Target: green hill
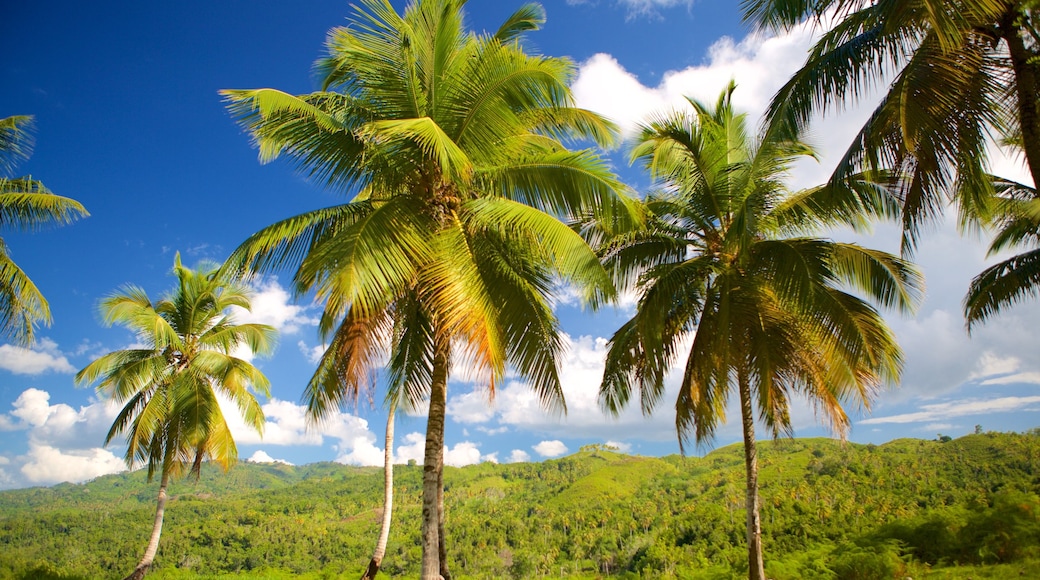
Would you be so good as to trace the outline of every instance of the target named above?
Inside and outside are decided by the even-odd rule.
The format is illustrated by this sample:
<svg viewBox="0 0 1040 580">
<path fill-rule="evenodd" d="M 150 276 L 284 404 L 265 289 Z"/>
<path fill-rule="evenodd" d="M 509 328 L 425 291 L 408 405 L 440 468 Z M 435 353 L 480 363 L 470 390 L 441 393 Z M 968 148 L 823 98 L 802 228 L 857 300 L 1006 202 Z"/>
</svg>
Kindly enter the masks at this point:
<svg viewBox="0 0 1040 580">
<path fill-rule="evenodd" d="M 768 575 L 772 578 L 965 578 L 1040 577 L 1040 433 L 1025 434 L 986 433 L 946 442 L 902 439 L 879 446 L 840 443 L 829 439 L 798 439 L 762 443 L 760 450 L 762 512 Z M 546 462 L 502 465 L 486 463 L 445 472 L 448 543 L 454 578 L 567 577 L 738 578 L 744 563 L 743 457 L 739 444 L 698 457 L 642 457 L 591 448 L 571 456 Z M 323 463 L 296 467 L 242 463 L 226 474 L 207 466 L 198 482 L 182 481 L 172 484 L 161 546 L 153 578 L 327 578 L 359 576 L 375 541 L 382 505 L 382 470 Z M 118 578 L 136 563 L 150 530 L 156 485 L 139 472 L 102 477 L 87 483 L 0 492 L 0 578 Z M 395 520 L 384 568 L 389 576 L 414 577 L 418 571 L 421 466 L 397 466 Z"/>
</svg>

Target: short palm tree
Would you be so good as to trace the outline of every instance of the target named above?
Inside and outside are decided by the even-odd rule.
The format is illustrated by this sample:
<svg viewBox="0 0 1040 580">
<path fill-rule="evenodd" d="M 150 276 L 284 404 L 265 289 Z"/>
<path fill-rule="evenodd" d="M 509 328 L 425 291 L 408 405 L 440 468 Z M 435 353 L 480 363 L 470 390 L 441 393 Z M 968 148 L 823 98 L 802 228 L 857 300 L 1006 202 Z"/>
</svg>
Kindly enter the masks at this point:
<svg viewBox="0 0 1040 580">
<path fill-rule="evenodd" d="M 262 324 L 236 324 L 227 310 L 233 306 L 250 309 L 248 288 L 218 277 L 218 265 L 204 264 L 195 270 L 182 266 L 178 253 L 173 269 L 179 284 L 169 295 L 154 304 L 139 287 L 128 286 L 102 301 L 101 310 L 106 325 L 123 324 L 135 332 L 143 346 L 110 352 L 95 360 L 76 375 L 78 384 L 97 384 L 98 394 L 123 405 L 106 438 L 105 444 L 125 433 L 127 447 L 125 458 L 128 467 L 146 465 L 149 482 L 158 471 L 160 484 L 153 530 L 143 558 L 127 579 L 142 579 L 154 562 L 163 523 L 167 487 L 170 480 L 188 470 L 197 478 L 204 460 L 214 461 L 226 470 L 237 460 L 237 448 L 218 402 L 220 394 L 234 403 L 247 425 L 262 433 L 265 416 L 252 391 L 269 396 L 269 384 L 265 376 L 249 362 L 232 354 L 242 346 L 260 354 L 271 351 L 276 329 Z"/>
<path fill-rule="evenodd" d="M 31 128 L 32 116 L 13 116 L 0 119 L 0 228 L 13 228 L 32 231 L 48 224 L 67 224 L 78 218 L 89 215 L 82 205 L 74 200 L 56 195 L 30 176 L 9 177 L 19 161 L 29 158 L 32 149 Z M 39 323 L 50 324 L 51 316 L 48 303 L 29 277 L 12 259 L 7 246 L 0 237 L 0 335 L 7 336 L 24 345 L 34 343 L 35 325 Z"/>
<path fill-rule="evenodd" d="M 987 170 L 986 144 L 991 135 L 1013 134 L 1019 138 L 1034 184 L 1040 183 L 1040 40 L 1036 27 L 1040 4 L 1031 0 L 742 0 L 746 18 L 766 27 L 789 27 L 806 18 L 835 21 L 811 50 L 805 65 L 777 92 L 767 113 L 772 120 L 805 125 L 812 114 L 860 97 L 890 74 L 893 79 L 882 99 L 834 171 L 835 180 L 865 168 L 891 168 L 903 175 L 897 197 L 902 204 L 903 249 L 912 252 L 922 225 L 943 213 L 949 197 L 960 206 L 962 225 L 989 214 L 993 192 Z"/>
<path fill-rule="evenodd" d="M 618 192 L 623 189 L 602 159 L 590 150 L 568 150 L 563 141 L 612 143 L 616 131 L 601 117 L 574 107 L 568 85 L 575 69 L 569 60 L 527 55 L 519 42 L 524 32 L 538 28 L 545 17 L 537 5 L 524 5 L 493 34 L 468 33 L 463 24 L 463 0 L 415 0 L 399 15 L 386 0 L 362 0 L 349 27 L 331 30 L 327 40 L 328 56 L 317 63 L 323 86 L 320 92 L 295 96 L 271 89 L 223 91 L 232 111 L 252 134 L 264 161 L 287 154 L 310 176 L 345 193 L 349 202 L 287 219 L 255 233 L 230 256 L 226 267 L 240 273 L 291 266 L 297 293 L 313 292 L 325 304 L 319 330 L 332 340 L 304 395 L 312 418 L 320 420 L 371 384 L 372 372 L 386 365 L 393 400 L 429 401 L 422 514 L 422 578 L 448 577 L 443 527 L 443 447 L 448 378 L 453 361 L 464 359 L 481 372 L 490 399 L 509 366 L 528 381 L 548 410 L 566 410 L 557 369 L 562 344 L 549 300 L 561 276 L 587 290 L 591 302 L 608 298 L 614 292 L 608 276 L 585 241 L 558 219 L 596 211 L 620 224 L 627 214 Z"/>
<path fill-rule="evenodd" d="M 744 117 L 731 108 L 732 84 L 712 108 L 691 99 L 694 113 L 678 112 L 652 120 L 643 128 L 632 153 L 632 161 L 641 161 L 663 189 L 647 196 L 648 228 L 613 239 L 604 249 L 605 260 L 622 283 L 637 282 L 639 298 L 636 314 L 613 335 L 609 345 L 599 400 L 607 411 L 617 415 L 637 390 L 643 412 L 650 414 L 664 393 L 666 375 L 682 355 L 683 345 L 691 339 L 676 403 L 676 425 L 681 447 L 691 438 L 699 444 L 710 441 L 724 418 L 731 391 L 738 395 L 747 473 L 746 503 L 750 579 L 764 579 L 758 497 L 754 411 L 774 436 L 793 432 L 789 408 L 792 397 L 805 397 L 842 438 L 851 425 L 842 405 L 853 403 L 868 408 L 882 383 L 898 380 L 902 353 L 878 311 L 851 291 L 908 312 L 914 305 L 921 279 L 910 265 L 887 253 L 803 235 L 842 216 L 848 208 L 828 208 L 828 200 L 840 198 L 830 186 L 790 195 L 782 181 L 792 160 L 812 152 L 805 144 L 776 130 L 757 141 L 748 135 Z"/>
</svg>

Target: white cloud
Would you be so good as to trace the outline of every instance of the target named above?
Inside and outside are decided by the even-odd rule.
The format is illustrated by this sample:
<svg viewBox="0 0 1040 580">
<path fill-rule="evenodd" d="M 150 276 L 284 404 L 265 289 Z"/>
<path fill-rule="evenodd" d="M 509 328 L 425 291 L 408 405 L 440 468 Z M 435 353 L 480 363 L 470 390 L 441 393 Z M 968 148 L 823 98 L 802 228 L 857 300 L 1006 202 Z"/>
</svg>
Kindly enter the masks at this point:
<svg viewBox="0 0 1040 580">
<path fill-rule="evenodd" d="M 341 440 L 340 447 L 342 451 L 335 461 L 345 464 L 367 466 L 383 466 L 385 458 L 384 450 L 374 446 L 375 438 L 371 433 L 366 435 L 358 435 L 349 440 Z"/>
<path fill-rule="evenodd" d="M 247 462 L 256 463 L 277 463 L 287 465 L 294 465 L 291 463 L 282 459 L 275 459 L 265 452 L 261 450 L 259 450 L 247 459 Z"/>
<path fill-rule="evenodd" d="M 710 47 L 707 62 L 702 65 L 666 72 L 656 87 L 647 87 L 611 55 L 599 53 L 582 63 L 572 89 L 578 105 L 595 111 L 615 121 L 627 136 L 633 136 L 638 125 L 651 115 L 689 107 L 686 97 L 712 103 L 732 79 L 739 86 L 733 97 L 734 107 L 747 113 L 752 124 L 758 121 L 772 96 L 802 63 L 813 39 L 813 32 L 810 26 L 800 26 L 785 35 L 750 34 L 738 43 L 727 37 L 721 38 Z"/>
<path fill-rule="evenodd" d="M 666 393 L 658 410 L 651 418 L 643 417 L 637 405 L 631 405 L 616 418 L 604 414 L 599 404 L 599 390 L 606 353 L 606 339 L 587 336 L 575 338 L 564 335 L 566 350 L 561 364 L 560 377 L 567 406 L 567 415 L 554 417 L 543 409 L 536 395 L 527 384 L 519 380 L 513 381 L 497 395 L 495 402 L 495 414 L 499 422 L 514 429 L 554 434 L 558 436 L 604 439 L 615 436 L 619 429 L 624 429 L 628 436 L 657 441 L 674 440 L 674 421 L 668 417 L 670 400 L 674 400 L 677 384 L 675 376 L 666 379 Z"/>
<path fill-rule="evenodd" d="M 0 415 L 0 428 L 7 430 L 28 429 L 30 440 L 60 447 L 82 448 L 84 442 L 100 444 L 118 412 L 118 406 L 109 403 L 97 402 L 76 409 L 64 403 L 50 404 L 50 393 L 39 389 L 32 388 L 24 390 L 13 403 L 13 410 L 7 415 Z"/>
<path fill-rule="evenodd" d="M 93 448 L 82 450 L 63 450 L 43 444 L 30 443 L 30 450 L 20 470 L 27 481 L 33 484 L 51 484 L 63 482 L 79 482 L 108 474 L 120 472 L 126 469 L 124 462 L 109 451 L 101 448 Z"/>
<path fill-rule="evenodd" d="M 631 449 L 631 444 L 623 442 L 609 440 L 604 443 L 608 446 L 616 448 L 619 451 L 623 453 L 628 453 Z"/>
<path fill-rule="evenodd" d="M 628 9 L 628 18 L 640 17 L 638 16 L 659 18 L 661 15 L 658 9 L 679 6 L 691 6 L 694 0 L 615 0 L 616 4 Z M 567 4 L 576 5 L 589 4 L 593 0 L 567 0 Z"/>
<path fill-rule="evenodd" d="M 518 449 L 513 449 L 507 462 L 512 463 L 526 462 L 530 461 L 530 454 L 523 450 Z"/>
<path fill-rule="evenodd" d="M 859 424 L 877 424 L 892 423 L 896 424 L 919 423 L 943 421 L 957 417 L 1015 411 L 1040 411 L 1040 396 L 1029 397 L 1005 397 L 987 400 L 973 399 L 933 404 L 922 405 L 920 411 L 862 420 Z"/>
<path fill-rule="evenodd" d="M 458 467 L 475 464 L 484 461 L 498 462 L 496 453 L 481 455 L 478 444 L 470 441 L 465 441 L 456 444 L 452 447 L 444 447 L 444 464 Z M 423 464 L 425 451 L 425 433 L 413 432 L 404 436 L 405 443 L 397 446 L 395 453 L 395 463 L 404 463 L 410 460 L 414 460 L 419 464 Z"/>
<path fill-rule="evenodd" d="M 1015 357 L 1005 357 L 999 356 L 992 352 L 987 351 L 982 353 L 976 362 L 976 370 L 968 379 L 990 378 L 999 375 L 1007 375 L 1015 372 L 1021 367 L 1021 361 Z"/>
<path fill-rule="evenodd" d="M 398 445 L 395 454 L 395 462 L 401 463 L 405 463 L 410 460 L 414 460 L 419 464 L 423 464 L 424 460 L 425 442 L 425 434 L 417 432 L 413 432 L 405 435 L 404 439 L 407 443 L 403 445 Z"/>
<path fill-rule="evenodd" d="M 297 344 L 300 351 L 311 364 L 316 364 L 320 361 L 326 350 L 327 345 L 321 345 L 311 346 L 307 345 L 305 341 L 301 340 Z"/>
<path fill-rule="evenodd" d="M 0 369 L 6 370 L 14 374 L 37 375 L 48 372 L 69 373 L 75 373 L 77 369 L 71 365 L 65 356 L 58 349 L 56 343 L 45 338 L 38 341 L 36 345 L 31 349 L 8 344 L 0 345 Z"/>
<path fill-rule="evenodd" d="M 1010 374 L 1005 376 L 992 378 L 982 381 L 982 385 L 997 385 L 1020 384 L 1027 384 L 1040 385 L 1040 372 L 1026 372 Z"/>
<path fill-rule="evenodd" d="M 486 390 L 480 389 L 452 397 L 448 402 L 446 411 L 448 416 L 454 421 L 467 424 L 487 422 L 493 418 L 495 413 L 492 404 L 488 399 Z"/>
<path fill-rule="evenodd" d="M 123 460 L 100 446 L 119 409 L 114 405 L 96 402 L 76 408 L 63 403 L 50 404 L 51 393 L 39 389 L 32 388 L 24 390 L 12 404 L 12 411 L 0 416 L 0 428 L 9 431 L 18 430 L 25 431 L 28 448 L 27 454 L 5 459 L 1 463 L 15 468 L 0 475 L 0 487 L 13 487 L 31 484 L 52 484 L 66 481 L 77 482 L 126 469 Z"/>
<path fill-rule="evenodd" d="M 557 457 L 563 455 L 568 452 L 568 449 L 564 443 L 558 440 L 550 440 L 548 441 L 543 441 L 532 447 L 537 453 L 543 457 Z"/>
<path fill-rule="evenodd" d="M 291 303 L 292 298 L 289 292 L 280 286 L 275 277 L 261 283 L 255 290 L 250 302 L 251 312 L 237 307 L 232 308 L 237 323 L 255 323 L 271 325 L 283 334 L 292 334 L 299 331 L 302 326 L 312 326 L 317 324 L 317 319 L 307 315 L 307 308 Z"/>
<path fill-rule="evenodd" d="M 472 442 L 466 441 L 457 444 L 450 449 L 446 448 L 444 456 L 444 463 L 449 466 L 460 467 L 479 463 L 481 459 L 481 455 L 478 445 Z"/>
</svg>

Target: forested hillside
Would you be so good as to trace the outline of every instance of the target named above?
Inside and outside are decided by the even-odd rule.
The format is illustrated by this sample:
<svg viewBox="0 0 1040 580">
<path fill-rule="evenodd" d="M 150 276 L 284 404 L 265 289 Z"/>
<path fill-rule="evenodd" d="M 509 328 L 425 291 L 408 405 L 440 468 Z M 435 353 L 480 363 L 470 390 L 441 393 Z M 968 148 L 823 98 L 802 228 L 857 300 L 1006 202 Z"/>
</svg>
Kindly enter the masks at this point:
<svg viewBox="0 0 1040 580">
<path fill-rule="evenodd" d="M 960 577 L 954 565 L 988 566 L 974 569 L 975 577 L 1037 577 L 1040 570 L 1040 430 L 1025 434 L 985 433 L 948 441 L 898 440 L 879 446 L 840 443 L 825 439 L 801 439 L 764 443 L 761 448 L 763 520 L 768 576 L 775 579 L 844 578 Z M 591 446 L 570 457 L 540 463 L 484 464 L 445 471 L 448 547 L 454 578 L 601 577 L 736 578 L 744 565 L 743 460 L 739 446 L 729 446 L 700 457 L 641 458 Z M 163 539 L 152 577 L 349 578 L 360 576 L 377 535 L 382 497 L 382 470 L 329 464 L 299 466 L 240 464 L 227 474 L 207 467 L 199 482 L 183 481 L 172 484 Z M 139 472 L 100 478 L 85 484 L 0 492 L 0 578 L 116 578 L 135 562 L 151 526 L 155 487 Z M 398 466 L 394 525 L 383 571 L 391 577 L 417 576 L 421 466 Z"/>
</svg>

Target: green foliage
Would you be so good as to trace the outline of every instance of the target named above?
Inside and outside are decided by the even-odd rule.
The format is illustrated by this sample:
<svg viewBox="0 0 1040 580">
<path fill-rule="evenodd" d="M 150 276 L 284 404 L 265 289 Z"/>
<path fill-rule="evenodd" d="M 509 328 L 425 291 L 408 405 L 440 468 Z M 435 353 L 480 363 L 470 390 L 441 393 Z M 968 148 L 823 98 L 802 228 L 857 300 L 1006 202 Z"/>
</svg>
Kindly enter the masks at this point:
<svg viewBox="0 0 1040 580">
<path fill-rule="evenodd" d="M 0 226 L 5 230 L 35 231 L 47 225 L 70 223 L 89 214 L 79 202 L 53 194 L 39 181 L 29 176 L 15 177 L 10 174 L 19 162 L 29 158 L 32 150 L 32 117 L 20 115 L 0 119 Z M 50 325 L 51 315 L 47 301 L 24 271 L 13 261 L 9 248 L 0 236 L 0 338 L 7 338 L 28 346 L 34 342 L 36 324 Z"/>
<path fill-rule="evenodd" d="M 985 433 L 942 442 L 903 438 L 880 446 L 847 444 L 827 439 L 760 441 L 762 513 L 768 577 L 777 580 L 864 578 L 977 578 L 1039 577 L 1040 434 Z M 453 574 L 458 579 L 525 577 L 730 579 L 747 569 L 744 549 L 743 466 L 739 444 L 699 457 L 648 458 L 597 449 L 542 463 L 483 464 L 445 471 L 445 500 L 449 511 L 447 543 Z M 152 577 L 159 579 L 328 578 L 358 576 L 366 565 L 379 527 L 382 496 L 382 470 L 325 463 L 295 466 L 244 463 L 226 475 L 215 465 L 205 465 L 198 480 L 171 483 L 166 527 Z M 140 539 L 147 535 L 155 495 L 142 470 L 82 483 L 0 492 L 0 580 L 27 578 L 42 565 L 56 578 L 113 578 L 139 555 Z M 388 577 L 416 577 L 421 556 L 418 542 L 422 466 L 395 466 L 395 523 L 382 568 Z"/>
</svg>

